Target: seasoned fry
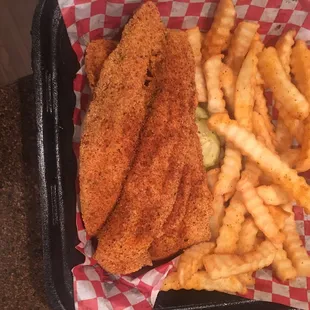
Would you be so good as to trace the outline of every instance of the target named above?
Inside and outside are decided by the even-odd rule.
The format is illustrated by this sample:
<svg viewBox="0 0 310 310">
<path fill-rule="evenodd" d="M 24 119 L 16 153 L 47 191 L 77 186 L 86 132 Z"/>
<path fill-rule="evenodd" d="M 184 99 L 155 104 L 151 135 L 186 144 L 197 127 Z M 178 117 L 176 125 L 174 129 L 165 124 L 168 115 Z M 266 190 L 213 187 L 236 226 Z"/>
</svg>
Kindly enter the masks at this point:
<svg viewBox="0 0 310 310">
<path fill-rule="evenodd" d="M 252 217 L 247 217 L 249 218 L 246 218 L 242 225 L 241 230 L 239 235 L 239 239 L 237 245 L 237 253 L 241 255 L 249 252 L 254 250 L 256 240 L 257 236 L 258 230 L 257 226 L 256 226 Z"/>
<path fill-rule="evenodd" d="M 182 286 L 199 270 L 203 267 L 203 256 L 211 253 L 215 247 L 215 243 L 209 242 L 205 242 L 195 245 L 184 251 L 184 252 L 180 257 L 177 269 L 178 277 L 179 282 Z"/>
<path fill-rule="evenodd" d="M 241 256 L 234 254 L 213 254 L 205 256 L 203 260 L 205 268 L 209 275 L 211 279 L 216 279 L 229 277 L 235 275 L 252 272 L 270 265 L 273 261 L 275 256 L 276 250 L 274 246 L 270 241 L 266 240 L 261 243 L 255 251 L 249 252 Z"/>
<path fill-rule="evenodd" d="M 284 225 L 290 214 L 282 208 L 278 206 L 270 205 L 268 205 L 268 207 L 269 211 L 273 218 L 276 224 L 279 228 L 281 230 L 283 229 Z"/>
<path fill-rule="evenodd" d="M 273 184 L 272 185 L 266 186 L 260 186 L 256 189 L 257 193 L 264 203 L 268 205 L 275 205 L 275 206 L 288 203 L 290 201 L 290 197 L 287 194 L 280 186 Z"/>
<path fill-rule="evenodd" d="M 296 224 L 294 219 L 294 215 L 291 204 L 286 204 L 288 205 L 283 206 L 284 210 L 290 213 L 290 215 L 286 222 L 284 227 L 282 231 L 284 232 L 285 238 L 283 245 L 284 250 L 287 252 L 287 256 L 291 261 L 297 272 L 297 276 L 310 276 L 310 258 L 300 239 L 299 235 L 296 228 Z"/>
<path fill-rule="evenodd" d="M 284 237 L 280 232 L 273 218 L 269 212 L 268 207 L 264 204 L 262 200 L 258 195 L 255 189 L 251 183 L 245 179 L 244 180 L 240 180 L 237 186 L 237 190 L 241 192 L 243 199 L 245 205 L 248 211 L 252 216 L 255 223 L 258 228 L 264 233 L 267 238 L 277 246 L 281 245 L 283 241 Z"/>
<path fill-rule="evenodd" d="M 220 171 L 220 168 L 216 168 L 209 170 L 206 174 L 207 176 L 208 186 L 211 192 L 214 193 L 215 184 L 217 183 Z"/>
<path fill-rule="evenodd" d="M 202 39 L 202 35 L 199 29 L 199 27 L 195 27 L 186 31 L 187 32 L 188 40 L 191 46 L 194 56 L 196 68 L 195 69 L 195 79 L 197 98 L 199 102 L 206 102 L 207 100 L 207 96 L 205 80 L 201 66 L 202 64 L 201 43 Z"/>
<path fill-rule="evenodd" d="M 223 223 L 220 229 L 218 239 L 217 237 L 216 244 L 215 253 L 231 254 L 235 252 L 237 248 L 237 244 L 242 224 L 244 220 L 244 216 L 246 212 L 246 208 L 241 200 L 242 198 L 236 193 L 232 199 L 229 206 L 225 210 L 225 215 L 223 219 Z"/>
<path fill-rule="evenodd" d="M 295 168 L 297 162 L 300 156 L 301 149 L 297 148 L 299 149 L 289 149 L 286 151 L 282 153 L 280 153 L 280 156 L 281 160 L 287 164 L 288 164 L 289 167 L 294 168 Z"/>
<path fill-rule="evenodd" d="M 309 104 L 306 99 L 291 82 L 289 78 L 283 68 L 276 51 L 274 47 L 268 47 L 263 50 L 259 57 L 258 63 L 258 67 L 266 85 L 272 90 L 275 100 L 280 102 L 284 109 L 285 109 L 294 117 L 301 120 L 305 119 L 309 114 Z"/>
<path fill-rule="evenodd" d="M 233 71 L 236 76 L 238 75 L 244 59 L 249 50 L 252 41 L 254 37 L 259 26 L 257 23 L 242 21 L 237 26 L 232 37 L 230 45 L 228 49 L 228 55 L 226 60 L 226 64 L 231 67 Z"/>
<path fill-rule="evenodd" d="M 227 109 L 232 116 L 234 112 L 234 99 L 236 83 L 236 78 L 231 68 L 225 64 L 222 64 L 222 69 L 220 77 L 220 80 L 224 95 L 227 105 Z"/>
<path fill-rule="evenodd" d="M 223 93 L 221 89 L 220 82 L 220 75 L 222 68 L 222 61 L 223 55 L 219 55 L 211 56 L 205 63 L 204 67 L 204 71 L 207 88 L 208 98 L 208 107 L 207 105 L 208 110 L 211 114 L 216 113 L 221 113 L 225 112 L 225 101 L 223 98 Z"/>
<path fill-rule="evenodd" d="M 266 128 L 270 136 L 272 143 L 275 144 L 276 138 L 275 130 L 274 126 L 271 121 L 271 118 L 268 112 L 267 104 L 265 96 L 264 97 L 263 87 L 259 85 L 258 84 L 255 88 L 255 98 L 254 96 L 255 102 L 254 107 L 254 111 L 260 114 L 263 119 L 264 123 L 264 125 Z"/>
<path fill-rule="evenodd" d="M 295 279 L 297 275 L 296 269 L 294 268 L 290 259 L 288 259 L 287 254 L 284 249 L 278 249 L 275 256 L 274 260 L 272 264 L 272 267 L 278 279 L 284 282 L 286 281 Z"/>
<path fill-rule="evenodd" d="M 255 284 L 255 280 L 253 276 L 252 277 L 252 272 L 248 272 L 246 273 L 237 275 L 237 276 L 241 283 L 245 285 L 246 286 L 250 286 Z"/>
<path fill-rule="evenodd" d="M 236 84 L 236 88 L 234 106 L 234 114 L 235 118 L 241 126 L 245 127 L 248 131 L 252 131 L 252 117 L 254 105 L 254 91 L 256 83 L 257 62 L 258 62 L 256 45 L 255 43 L 248 53 L 243 63 L 238 76 Z"/>
<path fill-rule="evenodd" d="M 302 172 L 306 171 L 310 169 L 310 117 L 308 117 L 305 121 L 303 136 L 303 138 L 301 148 L 300 156 L 296 164 L 296 169 L 298 172 Z"/>
<path fill-rule="evenodd" d="M 236 185 L 240 177 L 241 163 L 241 155 L 239 151 L 234 148 L 228 143 L 226 145 L 224 161 L 221 167 L 221 173 L 220 171 L 218 182 L 216 183 L 214 191 L 216 195 L 224 195 L 229 193 L 234 194 Z"/>
<path fill-rule="evenodd" d="M 207 59 L 212 56 L 219 54 L 227 48 L 230 40 L 231 34 L 231 30 L 235 23 L 235 19 L 236 13 L 234 5 L 231 0 L 220 0 L 214 16 L 214 20 L 210 29 L 205 39 L 204 45 L 203 56 L 204 59 Z"/>
<path fill-rule="evenodd" d="M 289 76 L 290 72 L 290 60 L 292 52 L 292 48 L 294 44 L 294 39 L 296 35 L 296 30 L 289 30 L 289 31 L 281 35 L 277 42 L 275 46 L 277 52 L 282 65 L 287 75 Z"/>
<path fill-rule="evenodd" d="M 258 164 L 259 168 L 263 170 L 266 174 L 272 178 L 274 183 L 279 185 L 299 203 L 304 208 L 307 213 L 310 213 L 310 188 L 303 177 L 299 176 L 296 171 L 288 167 L 288 165 L 281 161 L 278 155 L 273 153 L 256 139 L 254 135 L 248 132 L 243 128 L 238 125 L 236 121 L 230 120 L 227 114 L 216 114 L 210 117 L 208 121 L 208 125 L 210 129 L 225 137 L 226 140 L 233 143 L 242 153 Z"/>
<path fill-rule="evenodd" d="M 300 40 L 297 40 L 292 52 L 291 61 L 291 66 L 294 77 L 298 88 L 303 94 L 310 103 L 310 52 L 305 42 Z"/>
<path fill-rule="evenodd" d="M 260 177 L 261 177 L 262 173 L 262 172 L 254 162 L 247 159 L 246 159 L 245 163 L 245 167 L 241 174 L 241 179 L 247 179 L 254 187 L 258 186 Z"/>
<path fill-rule="evenodd" d="M 224 197 L 222 196 L 214 196 L 214 198 L 212 204 L 213 214 L 210 219 L 210 228 L 212 239 L 214 239 L 214 240 L 218 237 L 219 233 L 219 230 L 222 224 L 222 222 L 224 215 L 225 208 L 224 203 Z"/>
<path fill-rule="evenodd" d="M 280 117 L 277 122 L 276 131 L 276 148 L 277 152 L 285 152 L 291 147 L 293 138 L 289 130 L 282 119 Z"/>
<path fill-rule="evenodd" d="M 188 290 L 190 289 L 201 290 L 226 292 L 244 294 L 248 291 L 247 290 L 243 283 L 236 277 L 234 276 L 221 279 L 213 280 L 209 276 L 206 271 L 198 271 L 182 286 L 178 280 L 178 276 L 177 272 L 173 272 L 168 275 L 164 281 L 161 290 L 166 291 L 173 289 L 174 290 L 178 290 L 183 288 Z"/>
<path fill-rule="evenodd" d="M 275 147 L 273 143 L 273 141 L 270 135 L 266 126 L 263 118 L 260 114 L 255 111 L 253 111 L 252 119 L 253 127 L 253 132 L 258 139 L 263 142 L 268 149 L 275 153 Z"/>
</svg>

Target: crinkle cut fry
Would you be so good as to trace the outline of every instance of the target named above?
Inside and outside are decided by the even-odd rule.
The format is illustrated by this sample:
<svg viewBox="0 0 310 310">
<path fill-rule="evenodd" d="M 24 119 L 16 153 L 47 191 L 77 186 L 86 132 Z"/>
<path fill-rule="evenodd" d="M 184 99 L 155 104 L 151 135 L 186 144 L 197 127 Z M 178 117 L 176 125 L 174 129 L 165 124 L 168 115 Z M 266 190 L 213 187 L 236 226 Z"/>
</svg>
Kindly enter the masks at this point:
<svg viewBox="0 0 310 310">
<path fill-rule="evenodd" d="M 255 251 L 249 252 L 241 256 L 234 254 L 213 254 L 205 256 L 203 260 L 205 268 L 211 279 L 218 279 L 228 277 L 235 275 L 242 274 L 249 272 L 252 272 L 270 265 L 275 257 L 276 249 L 270 241 L 266 240 L 259 245 Z"/>
<path fill-rule="evenodd" d="M 273 153 L 256 139 L 254 135 L 238 125 L 236 121 L 230 120 L 227 114 L 214 114 L 208 121 L 208 126 L 220 135 L 224 136 L 226 140 L 232 143 L 246 156 L 257 163 L 260 169 L 262 169 L 267 175 L 271 177 L 274 183 L 279 185 L 301 205 L 307 213 L 310 213 L 310 188 L 303 177 L 299 176 L 296 171 L 288 167 L 288 165 L 281 161 L 278 155 Z"/>
<path fill-rule="evenodd" d="M 128 175 L 122 194 L 117 205 L 100 234 L 99 241 L 95 256 L 99 264 L 107 271 L 117 274 L 129 274 L 152 262 L 148 250 L 153 240 L 161 234 L 162 228 L 172 209 L 175 201 L 185 162 L 187 149 L 182 140 L 192 129 L 194 125 L 195 95 L 194 72 L 195 65 L 192 52 L 188 42 L 186 33 L 169 31 L 166 37 L 163 62 L 157 75 L 158 85 L 162 90 L 154 100 L 151 111 L 141 135 L 141 142 L 132 168 Z M 203 170 L 202 158 L 199 163 Z M 171 102 L 179 102 L 173 106 Z M 161 144 L 164 139 L 165 144 Z"/>
<path fill-rule="evenodd" d="M 113 208 L 117 200 L 134 156 L 138 141 L 138 137 L 146 115 L 147 104 L 151 96 L 152 88 L 145 88 L 144 84 L 147 70 L 152 54 L 160 49 L 164 38 L 164 27 L 162 23 L 156 6 L 151 2 L 147 2 L 137 12 L 125 27 L 121 41 L 105 62 L 104 68 L 101 72 L 99 81 L 96 88 L 94 99 L 91 103 L 83 125 L 83 131 L 81 140 L 79 173 L 80 183 L 80 195 L 83 221 L 87 232 L 90 236 L 96 235 Z M 126 139 L 123 138 L 126 131 Z M 141 60 L 137 63 L 137 58 Z"/>
<path fill-rule="evenodd" d="M 239 236 L 239 239 L 237 245 L 237 253 L 241 255 L 254 250 L 255 245 L 258 231 L 258 229 L 254 222 L 253 218 L 249 217 L 247 217 L 243 223 L 241 229 Z"/>
</svg>

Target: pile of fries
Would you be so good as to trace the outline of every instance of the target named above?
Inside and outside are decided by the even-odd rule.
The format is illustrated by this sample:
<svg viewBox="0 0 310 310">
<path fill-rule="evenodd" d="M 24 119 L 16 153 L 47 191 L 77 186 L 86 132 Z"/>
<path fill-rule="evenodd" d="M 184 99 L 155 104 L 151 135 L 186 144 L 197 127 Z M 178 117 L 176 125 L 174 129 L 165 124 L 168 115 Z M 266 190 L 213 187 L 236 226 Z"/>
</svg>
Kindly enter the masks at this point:
<svg viewBox="0 0 310 310">
<path fill-rule="evenodd" d="M 170 273 L 163 283 L 162 290 L 177 289 L 215 290 L 225 292 L 245 294 L 248 286 L 254 284 L 253 272 L 271 265 L 275 276 L 282 281 L 292 280 L 299 276 L 310 276 L 310 258 L 299 237 L 294 218 L 293 206 L 296 201 L 309 215 L 310 211 L 310 187 L 298 173 L 310 170 L 310 51 L 304 41 L 295 40 L 296 32 L 291 30 L 281 36 L 274 47 L 265 47 L 258 34 L 259 23 L 243 21 L 234 29 L 236 14 L 232 0 L 220 0 L 211 29 L 204 36 L 197 27 L 188 31 L 188 36 L 196 59 L 196 83 L 198 102 L 207 102 L 207 108 L 210 115 L 207 126 L 221 137 L 225 149 L 223 158 L 219 166 L 207 172 L 210 189 L 214 194 L 213 206 L 214 214 L 210 223 L 213 240 L 196 245 L 186 250 L 180 257 L 176 272 Z M 276 126 L 271 122 L 264 91 L 271 91 L 278 113 L 278 120 Z"/>
</svg>

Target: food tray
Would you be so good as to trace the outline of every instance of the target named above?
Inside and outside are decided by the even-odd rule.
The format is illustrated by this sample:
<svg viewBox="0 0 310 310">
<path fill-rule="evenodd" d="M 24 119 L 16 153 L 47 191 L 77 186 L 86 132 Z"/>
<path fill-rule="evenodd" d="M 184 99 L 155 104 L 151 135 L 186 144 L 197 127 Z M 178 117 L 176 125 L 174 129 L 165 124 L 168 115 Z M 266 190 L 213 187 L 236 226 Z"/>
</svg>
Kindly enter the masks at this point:
<svg viewBox="0 0 310 310">
<path fill-rule="evenodd" d="M 56 0 L 41 0 L 36 9 L 32 27 L 32 65 L 34 73 L 35 102 L 37 130 L 38 165 L 40 184 L 40 196 L 42 223 L 42 233 L 45 276 L 45 288 L 49 304 L 52 309 L 74 309 L 73 290 L 73 284 L 71 270 L 74 266 L 83 262 L 83 256 L 74 248 L 79 242 L 77 237 L 75 217 L 76 211 L 76 192 L 75 187 L 77 168 L 77 162 L 72 147 L 73 126 L 72 117 L 75 104 L 75 96 L 73 90 L 73 80 L 79 67 L 75 54 L 71 47 L 61 14 Z M 154 309 L 213 309 L 217 308 L 234 309 L 294 309 L 283 305 L 246 299 L 240 297 L 217 292 L 181 291 L 160 292 L 155 305 Z"/>
</svg>

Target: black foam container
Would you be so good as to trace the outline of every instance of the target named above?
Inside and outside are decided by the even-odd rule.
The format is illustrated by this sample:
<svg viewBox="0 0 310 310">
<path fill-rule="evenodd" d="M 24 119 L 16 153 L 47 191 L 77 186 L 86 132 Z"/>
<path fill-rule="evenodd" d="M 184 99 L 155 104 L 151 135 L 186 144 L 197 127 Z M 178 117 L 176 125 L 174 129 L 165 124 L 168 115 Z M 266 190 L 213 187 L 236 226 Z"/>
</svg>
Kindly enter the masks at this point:
<svg viewBox="0 0 310 310">
<path fill-rule="evenodd" d="M 83 256 L 74 248 L 78 243 L 75 222 L 75 209 L 76 197 L 75 184 L 77 169 L 77 162 L 72 147 L 73 126 L 72 117 L 75 104 L 75 96 L 73 90 L 73 80 L 79 67 L 75 54 L 71 47 L 61 14 L 56 0 L 41 0 L 36 9 L 32 27 L 32 65 L 34 73 L 35 102 L 37 129 L 38 167 L 40 178 L 40 195 L 42 222 L 42 233 L 44 256 L 45 280 L 45 288 L 49 304 L 52 309 L 74 309 L 73 288 L 71 269 L 76 265 L 83 262 Z M 239 297 L 217 292 L 181 291 L 160 292 L 154 309 L 258 309 L 273 309 L 294 309 L 277 304 L 244 299 Z"/>
</svg>

